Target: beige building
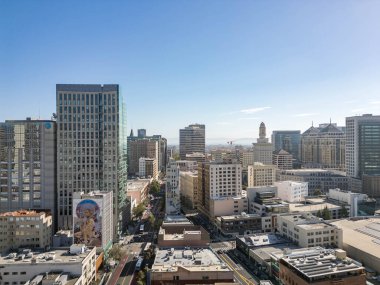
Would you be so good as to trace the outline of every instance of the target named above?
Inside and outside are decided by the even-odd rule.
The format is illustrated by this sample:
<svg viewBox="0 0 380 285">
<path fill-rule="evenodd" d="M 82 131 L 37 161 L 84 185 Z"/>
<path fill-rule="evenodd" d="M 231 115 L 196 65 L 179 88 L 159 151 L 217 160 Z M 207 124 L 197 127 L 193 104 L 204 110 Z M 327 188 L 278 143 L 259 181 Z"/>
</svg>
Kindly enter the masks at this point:
<svg viewBox="0 0 380 285">
<path fill-rule="evenodd" d="M 326 223 L 322 220 L 310 214 L 294 214 L 290 215 L 289 214 L 285 215 L 279 215 L 277 218 L 278 229 L 278 233 L 290 239 L 295 242 L 301 247 L 326 246 L 338 246 L 338 241 L 339 235 L 341 231 L 335 226 Z"/>
<path fill-rule="evenodd" d="M 21 247 L 24 248 L 39 248 L 43 249 L 51 245 L 52 239 L 52 216 L 44 212 L 40 212 L 24 210 L 20 210 L 18 211 L 2 213 L 0 215 L 0 252 L 6 252 L 10 250 L 15 250 Z"/>
<path fill-rule="evenodd" d="M 243 212 L 248 213 L 248 206 L 249 206 L 247 198 L 243 196 L 239 196 L 237 197 L 224 197 L 213 199 L 210 200 L 210 206 L 209 217 L 212 219 L 216 217 L 221 216 L 235 215 L 243 213 Z"/>
<path fill-rule="evenodd" d="M 161 226 L 158 234 L 158 238 L 157 243 L 159 247 L 183 247 L 187 246 L 196 247 L 207 247 L 210 242 L 210 236 L 208 232 L 201 226 L 197 225 L 181 223 L 166 223 Z"/>
<path fill-rule="evenodd" d="M 139 176 L 139 162 L 140 158 L 149 158 L 154 159 L 158 161 L 159 154 L 158 141 L 151 139 L 146 139 L 142 140 L 138 140 L 130 141 L 128 145 L 128 174 L 132 176 Z"/>
<path fill-rule="evenodd" d="M 300 147 L 301 151 L 301 159 L 302 163 L 313 167 L 332 168 L 330 169 L 345 170 L 345 133 L 334 124 L 329 124 L 320 125 L 319 128 L 311 127 L 301 135 L 301 143 Z"/>
<path fill-rule="evenodd" d="M 339 240 L 338 247 L 347 251 L 348 255 L 363 263 L 363 265 L 377 272 L 377 275 L 380 274 L 380 215 L 379 217 L 365 218 L 346 219 L 332 222 L 331 225 L 338 227 L 341 231 L 342 238 Z"/>
<path fill-rule="evenodd" d="M 240 154 L 240 157 L 241 163 L 244 169 L 247 169 L 248 165 L 253 165 L 254 161 L 254 155 L 253 151 L 245 151 Z"/>
<path fill-rule="evenodd" d="M 266 127 L 263 121 L 260 125 L 259 132 L 259 138 L 257 139 L 257 143 L 253 143 L 253 148 L 254 162 L 259 162 L 265 164 L 272 164 L 272 159 L 273 147 L 266 136 Z"/>
<path fill-rule="evenodd" d="M 150 179 L 135 179 L 133 180 L 128 180 L 127 186 L 126 189 L 126 196 L 136 201 L 136 205 L 144 201 L 148 196 L 149 191 Z"/>
<path fill-rule="evenodd" d="M 301 203 L 289 203 L 289 213 L 300 213 L 298 214 L 309 213 L 314 215 L 318 215 L 321 214 L 326 208 L 330 213 L 331 219 L 337 219 L 342 218 L 342 214 L 341 211 L 342 207 L 341 205 L 329 202 L 326 202 L 326 200 L 322 198 L 308 198 L 305 202 Z M 346 206 L 348 212 L 350 212 L 350 208 Z"/>
<path fill-rule="evenodd" d="M 273 165 L 274 165 L 279 169 L 292 169 L 293 167 L 293 155 L 282 149 L 273 153 Z"/>
<path fill-rule="evenodd" d="M 150 273 L 151 281 L 151 285 L 169 285 L 174 283 L 179 285 L 190 284 L 209 284 L 234 282 L 234 273 L 214 252 L 209 249 L 203 248 L 185 249 L 187 248 L 172 248 L 170 249 L 161 249 L 156 252 L 156 257 Z"/>
<path fill-rule="evenodd" d="M 156 159 L 148 158 L 140 158 L 139 161 L 139 176 L 143 178 L 149 178 L 158 179 L 158 174 L 159 170 L 158 166 L 158 162 Z"/>
<path fill-rule="evenodd" d="M 96 281 L 96 248 L 87 248 L 83 245 L 71 245 L 70 250 L 64 249 L 55 249 L 52 251 L 35 252 L 31 251 L 26 254 L 12 255 L 5 256 L 0 258 L 0 285 L 13 285 L 36 284 L 41 284 L 48 285 L 52 284 L 73 285 L 89 285 Z"/>
<path fill-rule="evenodd" d="M 253 165 L 249 165 L 248 168 L 248 187 L 264 186 L 268 186 L 272 185 L 275 181 L 276 175 L 276 167 L 273 165 L 266 165 L 262 163 L 255 162 Z"/>
<path fill-rule="evenodd" d="M 366 285 L 366 279 L 364 267 L 356 261 L 347 257 L 346 251 L 339 249 L 326 249 L 320 248 L 320 249 L 301 251 L 288 254 L 279 260 L 279 276 L 282 284 L 287 285 L 295 285 L 293 284 L 304 285 L 312 284 L 319 285 L 334 285 L 338 284 L 345 285 Z"/>
<path fill-rule="evenodd" d="M 198 203 L 198 172 L 186 171 L 187 172 L 180 171 L 180 193 L 182 205 L 185 206 L 190 209 L 197 209 Z"/>
</svg>

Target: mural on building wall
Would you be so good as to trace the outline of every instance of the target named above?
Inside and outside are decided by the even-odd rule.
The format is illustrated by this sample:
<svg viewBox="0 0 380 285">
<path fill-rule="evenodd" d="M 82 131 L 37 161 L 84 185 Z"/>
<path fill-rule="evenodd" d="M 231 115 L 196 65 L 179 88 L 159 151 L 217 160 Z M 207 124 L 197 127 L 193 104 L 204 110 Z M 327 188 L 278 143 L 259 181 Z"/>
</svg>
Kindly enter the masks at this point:
<svg viewBox="0 0 380 285">
<path fill-rule="evenodd" d="M 84 244 L 90 246 L 96 246 L 100 247 L 102 244 L 102 218 L 101 214 L 102 210 L 102 199 L 79 199 L 73 201 L 74 217 L 74 243 L 79 244 Z"/>
</svg>

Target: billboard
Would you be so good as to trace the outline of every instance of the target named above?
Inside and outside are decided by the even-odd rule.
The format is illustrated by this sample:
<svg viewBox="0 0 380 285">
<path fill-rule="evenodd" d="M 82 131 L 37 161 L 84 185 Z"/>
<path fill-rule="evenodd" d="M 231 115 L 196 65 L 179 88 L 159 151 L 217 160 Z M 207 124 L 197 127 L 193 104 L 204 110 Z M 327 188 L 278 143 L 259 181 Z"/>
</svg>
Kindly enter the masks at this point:
<svg viewBox="0 0 380 285">
<path fill-rule="evenodd" d="M 93 246 L 102 247 L 102 219 L 103 203 L 102 199 L 92 199 L 86 198 L 84 199 L 73 199 L 73 211 L 74 243 L 79 244 L 84 244 L 88 246 Z"/>
</svg>

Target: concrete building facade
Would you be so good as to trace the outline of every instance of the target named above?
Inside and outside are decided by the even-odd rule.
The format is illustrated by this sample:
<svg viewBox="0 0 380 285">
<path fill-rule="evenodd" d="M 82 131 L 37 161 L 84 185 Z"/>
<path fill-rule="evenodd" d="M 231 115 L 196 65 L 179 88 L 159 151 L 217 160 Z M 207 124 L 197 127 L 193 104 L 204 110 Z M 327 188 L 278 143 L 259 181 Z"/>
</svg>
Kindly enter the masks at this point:
<svg viewBox="0 0 380 285">
<path fill-rule="evenodd" d="M 276 167 L 273 165 L 266 165 L 262 163 L 259 163 L 255 162 L 254 165 L 249 165 L 248 168 L 248 187 L 267 186 L 273 185 L 273 184 L 276 180 Z"/>
<path fill-rule="evenodd" d="M 127 138 L 125 106 L 118 85 L 62 84 L 57 84 L 56 91 L 57 137 L 57 145 L 58 169 L 57 173 L 58 187 L 58 226 L 62 229 L 72 229 L 73 212 L 72 199 L 74 192 L 108 191 L 113 193 L 113 203 L 114 207 L 113 214 L 114 238 L 127 227 L 124 218 L 125 199 L 124 191 L 127 181 Z"/>
<path fill-rule="evenodd" d="M 198 153 L 205 154 L 205 125 L 199 124 L 193 124 L 179 130 L 179 151 L 181 160 L 187 160 L 186 154 Z"/>
<path fill-rule="evenodd" d="M 198 172 L 194 171 L 180 171 L 180 192 L 182 205 L 185 206 L 190 209 L 197 209 L 198 203 Z"/>
<path fill-rule="evenodd" d="M 145 177 L 149 178 L 158 179 L 158 164 L 156 159 L 149 158 L 145 158 L 141 157 L 139 160 L 139 176 L 145 178 Z"/>
<path fill-rule="evenodd" d="M 273 147 L 266 136 L 266 127 L 263 121 L 260 125 L 259 132 L 259 138 L 257 139 L 257 143 L 253 143 L 254 162 L 259 162 L 268 165 L 272 164 L 272 159 Z"/>
<path fill-rule="evenodd" d="M 293 167 L 293 155 L 286 151 L 282 149 L 278 151 L 275 151 L 273 154 L 273 162 L 272 164 L 276 166 L 279 169 L 292 169 Z"/>
<path fill-rule="evenodd" d="M 305 197 L 309 196 L 308 195 L 308 183 L 306 182 L 283 181 L 278 182 L 273 183 L 275 184 L 273 185 L 277 187 L 277 196 L 283 200 L 289 202 L 300 202 L 305 200 Z"/>
<path fill-rule="evenodd" d="M 27 210 L 19 210 L 19 211 L 0 213 L 0 253 L 4 253 L 10 250 L 16 250 L 19 248 L 35 248 L 44 249 L 51 246 L 52 240 L 52 216 L 44 212 L 40 212 Z"/>
<path fill-rule="evenodd" d="M 48 120 L 32 120 L 28 118 L 25 120 L 10 120 L 0 124 L 0 212 L 8 212 L 26 209 L 32 209 L 49 211 L 53 219 L 53 229 L 57 230 L 56 220 L 57 216 L 56 203 L 57 180 L 56 179 L 57 162 L 56 145 L 56 122 Z"/>
<path fill-rule="evenodd" d="M 166 215 L 175 215 L 179 214 L 181 209 L 180 192 L 180 179 L 179 168 L 176 163 L 175 159 L 170 159 L 168 165 L 166 169 L 166 190 L 165 197 L 166 201 L 165 205 Z"/>
</svg>

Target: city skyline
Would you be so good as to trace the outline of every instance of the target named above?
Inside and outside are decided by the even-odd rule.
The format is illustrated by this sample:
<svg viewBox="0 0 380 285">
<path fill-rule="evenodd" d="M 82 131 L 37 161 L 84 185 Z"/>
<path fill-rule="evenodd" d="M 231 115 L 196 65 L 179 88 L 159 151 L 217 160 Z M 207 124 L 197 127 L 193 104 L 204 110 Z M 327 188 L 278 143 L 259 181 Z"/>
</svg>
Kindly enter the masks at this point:
<svg viewBox="0 0 380 285">
<path fill-rule="evenodd" d="M 377 14 L 380 3 L 375 1 L 313 2 L 271 1 L 267 2 L 219 1 L 161 1 L 151 6 L 149 2 L 103 3 L 99 2 L 83 3 L 70 2 L 60 3 L 17 1 L 0 4 L 3 9 L 8 11 L 0 21 L 2 43 L 0 47 L 0 92 L 3 106 L 0 121 L 31 118 L 49 119 L 55 110 L 55 86 L 62 83 L 103 84 L 119 84 L 127 105 L 128 131 L 144 127 L 149 135 L 161 134 L 168 139 L 168 144 L 178 144 L 179 128 L 194 123 L 206 124 L 206 144 L 221 143 L 242 138 L 254 141 L 258 136 L 258 127 L 261 121 L 266 123 L 269 138 L 273 130 L 305 130 L 311 126 L 331 121 L 341 126 L 345 125 L 345 117 L 369 113 L 380 114 L 380 73 L 379 68 L 380 20 Z"/>
</svg>

